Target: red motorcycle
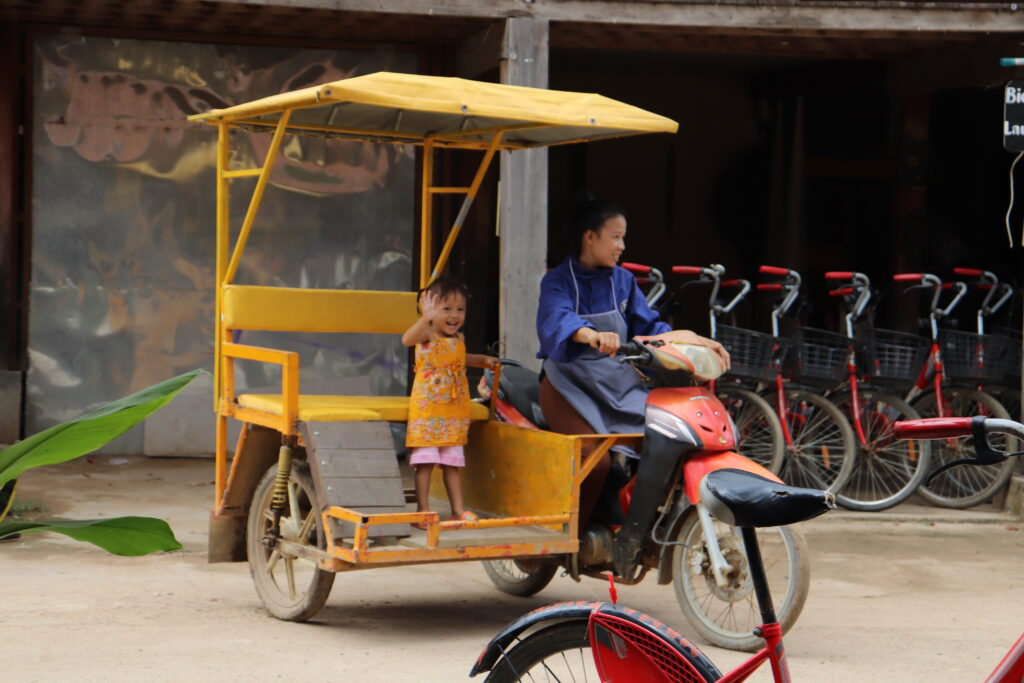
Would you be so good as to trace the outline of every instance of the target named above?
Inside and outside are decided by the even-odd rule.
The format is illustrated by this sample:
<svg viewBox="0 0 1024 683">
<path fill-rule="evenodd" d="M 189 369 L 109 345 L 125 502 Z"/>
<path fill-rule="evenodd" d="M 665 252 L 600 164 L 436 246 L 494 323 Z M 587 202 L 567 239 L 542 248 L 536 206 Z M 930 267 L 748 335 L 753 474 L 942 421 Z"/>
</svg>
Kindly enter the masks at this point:
<svg viewBox="0 0 1024 683">
<path fill-rule="evenodd" d="M 755 651 L 763 642 L 753 631 L 762 622 L 743 539 L 739 529 L 714 519 L 703 502 L 698 486 L 709 472 L 725 468 L 750 472 L 779 483 L 777 476 L 736 452 L 736 428 L 723 405 L 708 389 L 696 385 L 695 377 L 711 379 L 722 370 L 703 347 L 640 337 L 620 347 L 618 358 L 642 371 L 652 387 L 646 403 L 645 427 L 639 454 L 614 453 L 613 471 L 628 482 L 617 495 L 631 525 L 624 529 L 593 522 L 582 531 L 578 553 L 549 560 L 500 560 L 485 562 L 486 571 L 499 590 L 516 595 L 532 595 L 546 586 L 561 565 L 577 581 L 581 576 L 604 577 L 614 565 L 618 570 L 617 583 L 636 584 L 651 570 L 656 570 L 658 584 L 673 583 L 681 610 L 699 634 L 713 645 L 740 650 Z M 809 582 L 809 561 L 805 538 L 796 528 L 758 524 L 757 539 L 767 572 L 766 581 L 773 595 L 779 596 L 778 621 L 785 632 L 796 622 L 806 598 Z M 503 360 L 498 392 L 492 389 L 493 377 L 486 375 L 480 389 L 495 402 L 495 415 L 507 422 L 534 429 L 547 429 L 539 404 L 539 375 L 512 361 Z M 632 504 L 643 505 L 644 514 L 627 514 Z M 622 568 L 623 557 L 631 559 L 627 571 Z"/>
</svg>

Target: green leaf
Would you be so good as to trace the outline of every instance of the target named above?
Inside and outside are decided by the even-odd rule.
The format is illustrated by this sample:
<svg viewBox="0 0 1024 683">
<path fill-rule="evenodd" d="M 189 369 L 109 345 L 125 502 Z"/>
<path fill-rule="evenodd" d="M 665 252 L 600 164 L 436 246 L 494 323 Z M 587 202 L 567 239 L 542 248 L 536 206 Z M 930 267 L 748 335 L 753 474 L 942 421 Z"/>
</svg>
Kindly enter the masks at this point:
<svg viewBox="0 0 1024 683">
<path fill-rule="evenodd" d="M 0 486 L 20 475 L 24 471 L 36 467 L 61 463 L 92 452 L 124 433 L 170 401 L 194 378 L 205 371 L 197 369 L 160 383 L 87 413 L 74 420 L 57 425 L 17 443 L 0 452 Z"/>
<path fill-rule="evenodd" d="M 178 550 L 182 547 L 165 521 L 147 517 L 123 517 L 110 519 L 70 521 L 12 521 L 0 522 L 0 538 L 15 533 L 32 533 L 40 531 L 51 531 L 63 534 L 77 540 L 91 543 L 113 554 L 125 556 L 138 556 L 160 551 Z"/>
</svg>

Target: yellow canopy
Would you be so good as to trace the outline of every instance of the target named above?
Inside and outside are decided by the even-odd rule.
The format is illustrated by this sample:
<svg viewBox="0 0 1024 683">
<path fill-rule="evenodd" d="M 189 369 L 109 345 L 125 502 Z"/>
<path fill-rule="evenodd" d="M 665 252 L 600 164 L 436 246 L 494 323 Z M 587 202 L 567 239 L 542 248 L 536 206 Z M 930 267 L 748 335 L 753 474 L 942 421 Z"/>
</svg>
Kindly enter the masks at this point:
<svg viewBox="0 0 1024 683">
<path fill-rule="evenodd" d="M 292 110 L 286 131 L 290 133 L 408 143 L 430 140 L 440 146 L 479 148 L 488 146 L 497 130 L 505 130 L 500 149 L 516 149 L 594 140 L 646 133 L 676 133 L 677 122 L 600 95 L 480 82 L 458 78 L 379 72 L 263 98 L 247 103 L 190 116 L 189 120 L 215 124 L 222 121 L 234 126 L 273 129 L 284 110 Z"/>
</svg>

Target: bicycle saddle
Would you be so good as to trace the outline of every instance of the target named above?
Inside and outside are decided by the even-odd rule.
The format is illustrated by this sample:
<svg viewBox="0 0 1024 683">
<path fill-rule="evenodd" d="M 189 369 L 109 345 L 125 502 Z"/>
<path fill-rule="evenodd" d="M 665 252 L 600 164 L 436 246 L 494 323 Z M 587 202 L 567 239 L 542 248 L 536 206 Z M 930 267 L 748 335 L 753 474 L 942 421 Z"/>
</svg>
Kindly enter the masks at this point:
<svg viewBox="0 0 1024 683">
<path fill-rule="evenodd" d="M 767 527 L 782 526 L 814 518 L 835 507 L 834 494 L 822 490 L 787 486 L 746 471 L 726 468 L 710 472 L 700 484 L 700 498 L 716 518 L 730 525 L 742 527 Z"/>
</svg>

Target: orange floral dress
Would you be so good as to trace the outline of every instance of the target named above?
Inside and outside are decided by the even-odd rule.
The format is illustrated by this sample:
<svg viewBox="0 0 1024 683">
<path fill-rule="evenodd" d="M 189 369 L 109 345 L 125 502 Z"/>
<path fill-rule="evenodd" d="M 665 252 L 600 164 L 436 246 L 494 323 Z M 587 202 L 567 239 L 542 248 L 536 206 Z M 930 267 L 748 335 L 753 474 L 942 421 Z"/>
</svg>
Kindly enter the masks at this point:
<svg viewBox="0 0 1024 683">
<path fill-rule="evenodd" d="M 466 444 L 470 419 L 470 397 L 465 368 L 466 349 L 462 336 L 436 337 L 428 343 L 417 345 L 415 358 L 416 372 L 411 393 L 407 427 L 406 446 L 410 448 L 462 446 Z"/>
</svg>

